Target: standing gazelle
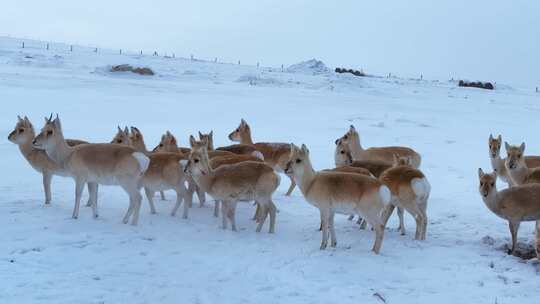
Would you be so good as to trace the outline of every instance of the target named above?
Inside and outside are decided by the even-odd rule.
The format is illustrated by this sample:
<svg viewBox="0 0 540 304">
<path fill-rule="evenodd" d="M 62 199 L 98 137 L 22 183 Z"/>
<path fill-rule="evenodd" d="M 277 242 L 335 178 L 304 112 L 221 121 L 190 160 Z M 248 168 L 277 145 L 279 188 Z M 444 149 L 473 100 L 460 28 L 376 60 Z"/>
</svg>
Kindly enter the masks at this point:
<svg viewBox="0 0 540 304">
<path fill-rule="evenodd" d="M 416 168 L 420 168 L 421 156 L 411 148 L 398 146 L 376 147 L 365 149 L 361 146 L 359 135 L 354 126 L 350 124 L 350 128 L 348 132 L 336 141 L 336 145 L 341 142 L 348 145 L 351 150 L 352 158 L 355 160 L 377 160 L 386 162 L 392 164 L 394 155 L 401 157 L 409 157 L 411 161 L 411 165 Z"/>
<path fill-rule="evenodd" d="M 321 250 L 327 247 L 329 233 L 331 240 L 330 246 L 335 247 L 337 243 L 334 225 L 334 213 L 351 214 L 358 214 L 365 218 L 374 228 L 376 236 L 372 251 L 379 254 L 384 235 L 384 223 L 381 217 L 386 205 L 390 202 L 391 196 L 390 190 L 377 179 L 365 175 L 339 172 L 314 171 L 309 156 L 309 151 L 304 144 L 300 149 L 291 143 L 291 152 L 286 167 L 286 173 L 292 174 L 299 185 L 301 191 L 308 202 L 319 209 L 323 226 L 322 235 Z"/>
<path fill-rule="evenodd" d="M 525 143 L 523 143 L 519 146 L 510 145 L 505 141 L 505 148 L 507 152 L 507 157 L 505 161 L 505 166 L 506 172 L 511 181 L 511 186 L 520 185 L 530 183 L 540 183 L 540 168 L 529 168 L 528 162 L 530 163 L 524 155 L 525 149 Z"/>
<path fill-rule="evenodd" d="M 213 198 L 222 202 L 222 225 L 225 230 L 229 220 L 232 226 L 232 230 L 236 232 L 235 209 L 238 201 L 256 201 L 261 209 L 259 221 L 256 231 L 260 231 L 269 213 L 270 221 L 269 233 L 273 233 L 275 229 L 276 207 L 272 200 L 272 195 L 279 185 L 279 177 L 270 167 L 265 164 L 260 162 L 248 161 L 221 166 L 214 169 L 210 166 L 206 145 L 201 145 L 195 144 L 192 147 L 188 163 L 185 170 L 192 176 L 195 181 L 204 191 L 209 193 Z"/>
<path fill-rule="evenodd" d="M 491 133 L 488 140 L 489 151 L 489 155 L 493 171 L 497 173 L 497 177 L 503 181 L 511 186 L 514 185 L 509 173 L 507 169 L 505 164 L 506 158 L 501 158 L 500 152 L 502 144 L 502 138 L 499 134 L 495 139 Z M 528 168 L 533 168 L 540 167 L 540 156 L 524 156 L 524 161 Z"/>
<path fill-rule="evenodd" d="M 264 157 L 264 161 L 271 167 L 278 172 L 284 172 L 285 168 L 290 152 L 290 145 L 286 143 L 264 143 L 266 142 L 253 143 L 250 127 L 244 119 L 241 119 L 240 125 L 233 131 L 228 136 L 231 141 L 238 142 L 243 145 L 253 146 L 256 150 L 262 153 Z M 291 194 L 296 185 L 294 178 L 290 175 L 286 175 L 290 178 L 291 183 L 286 193 L 287 197 Z"/>
<path fill-rule="evenodd" d="M 70 147 L 65 141 L 62 130 L 60 120 L 58 116 L 53 121 L 50 117 L 46 122 L 39 135 L 32 141 L 35 148 L 44 149 L 49 157 L 75 179 L 76 187 L 75 205 L 73 212 L 73 218 L 78 218 L 82 190 L 85 183 L 90 183 L 121 186 L 129 196 L 130 202 L 129 207 L 123 220 L 126 224 L 132 218 L 131 225 L 137 225 L 141 203 L 141 195 L 139 191 L 139 180 L 147 169 L 149 164 L 149 158 L 131 147 L 114 144 L 87 144 Z M 94 217 L 98 217 L 97 202 L 93 202 L 92 207 Z"/>
<path fill-rule="evenodd" d="M 35 136 L 35 131 L 29 119 L 25 116 L 24 119 L 18 116 L 18 121 L 14 129 L 8 136 L 9 141 L 17 144 L 22 154 L 28 162 L 34 169 L 42 174 L 45 197 L 45 204 L 48 205 L 51 201 L 51 185 L 53 175 L 64 176 L 68 176 L 64 169 L 47 156 L 46 152 L 32 146 L 32 142 Z M 97 188 L 94 190 L 91 188 L 98 185 L 92 184 L 88 184 L 88 190 L 91 195 L 88 201 L 89 206 L 93 203 L 92 201 L 97 199 Z M 66 143 L 71 146 L 87 143 L 86 141 L 66 139 Z M 95 198 L 93 194 L 96 194 Z"/>
<path fill-rule="evenodd" d="M 516 248 L 517 238 L 520 223 L 524 221 L 536 221 L 536 249 L 537 257 L 540 259 L 540 184 L 529 184 L 507 188 L 501 191 L 497 191 L 496 184 L 496 173 L 486 174 L 479 167 L 478 171 L 479 179 L 479 191 L 486 206 L 491 211 L 500 217 L 508 221 L 509 227 L 511 233 L 512 243 L 510 253 L 514 253 Z"/>
</svg>

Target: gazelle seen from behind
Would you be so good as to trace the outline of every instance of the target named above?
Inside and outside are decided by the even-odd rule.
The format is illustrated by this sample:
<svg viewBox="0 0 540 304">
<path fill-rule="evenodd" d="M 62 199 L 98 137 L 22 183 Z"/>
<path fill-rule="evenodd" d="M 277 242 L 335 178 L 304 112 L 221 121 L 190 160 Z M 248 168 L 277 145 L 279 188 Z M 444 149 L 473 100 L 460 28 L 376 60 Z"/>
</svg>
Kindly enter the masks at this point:
<svg viewBox="0 0 540 304">
<path fill-rule="evenodd" d="M 85 183 L 89 183 L 121 186 L 129 196 L 129 207 L 123 220 L 125 224 L 132 218 L 131 225 L 136 225 L 138 221 L 142 197 L 139 190 L 139 181 L 149 165 L 149 158 L 131 147 L 117 144 L 87 144 L 70 147 L 64 138 L 60 120 L 58 116 L 53 121 L 50 117 L 46 122 L 40 133 L 33 141 L 34 147 L 45 150 L 48 156 L 68 173 L 75 180 L 76 188 L 75 204 L 73 212 L 73 218 L 78 218 L 82 190 Z M 98 217 L 97 203 L 93 202 L 92 207 L 94 217 Z"/>
<path fill-rule="evenodd" d="M 369 176 L 340 172 L 334 172 L 314 171 L 309 156 L 309 151 L 305 145 L 299 148 L 291 144 L 291 151 L 286 167 L 286 172 L 293 175 L 299 186 L 301 191 L 308 202 L 319 209 L 323 225 L 322 234 L 321 249 L 326 249 L 330 235 L 330 246 L 335 247 L 337 243 L 334 225 L 334 213 L 351 214 L 359 214 L 373 226 L 376 235 L 374 244 L 372 249 L 375 253 L 379 253 L 384 235 L 384 223 L 381 217 L 386 205 L 390 202 L 391 196 L 389 189 L 378 180 Z"/>
<path fill-rule="evenodd" d="M 479 181 L 479 190 L 481 197 L 488 209 L 498 216 L 508 221 L 509 229 L 511 234 L 512 242 L 510 253 L 514 254 L 516 247 L 517 239 L 520 223 L 524 221 L 536 221 L 536 249 L 537 257 L 540 259 L 540 184 L 532 184 L 520 185 L 508 188 L 501 191 L 497 191 L 496 184 L 496 173 L 484 173 L 482 169 L 478 169 Z"/>
</svg>

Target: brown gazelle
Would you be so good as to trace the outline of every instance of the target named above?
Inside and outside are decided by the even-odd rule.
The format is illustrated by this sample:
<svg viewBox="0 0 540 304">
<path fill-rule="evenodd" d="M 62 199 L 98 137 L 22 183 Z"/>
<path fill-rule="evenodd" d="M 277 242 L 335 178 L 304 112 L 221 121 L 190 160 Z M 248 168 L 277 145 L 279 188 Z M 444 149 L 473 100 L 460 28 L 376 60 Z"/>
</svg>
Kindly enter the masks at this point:
<svg viewBox="0 0 540 304">
<path fill-rule="evenodd" d="M 343 167 L 348 168 L 346 167 L 363 168 L 369 170 L 373 176 L 377 178 L 385 171 L 393 166 L 393 163 L 389 163 L 384 161 L 376 160 L 353 160 L 351 150 L 349 146 L 340 140 L 339 139 L 335 141 L 336 145 L 334 157 L 335 159 L 335 164 L 337 168 Z M 402 208 L 398 206 L 397 208 L 397 212 L 399 219 L 399 224 L 398 231 L 399 229 L 403 234 L 405 230 L 404 221 L 404 212 Z M 361 224 L 360 228 L 365 229 L 367 223 L 359 218 L 357 223 Z M 351 220 L 355 217 L 352 216 L 348 218 Z"/>
<path fill-rule="evenodd" d="M 238 142 L 241 144 L 253 146 L 255 149 L 263 154 L 265 162 L 271 167 L 278 172 L 284 172 L 285 167 L 290 153 L 290 144 L 284 143 L 267 143 L 263 142 L 257 143 L 253 143 L 250 127 L 249 126 L 244 119 L 241 119 L 240 125 L 233 131 L 228 136 L 231 141 Z M 294 178 L 292 176 L 288 175 L 290 179 L 291 183 L 286 193 L 287 196 L 291 194 L 296 185 Z"/>
<path fill-rule="evenodd" d="M 32 143 L 35 136 L 35 131 L 29 119 L 25 116 L 24 119 L 18 116 L 18 121 L 13 131 L 8 135 L 8 140 L 18 145 L 20 151 L 23 156 L 34 169 L 42 174 L 44 192 L 45 194 L 45 204 L 48 205 L 51 201 L 51 185 L 53 175 L 64 176 L 69 176 L 67 172 L 50 158 L 49 158 L 44 150 L 33 148 Z M 90 188 L 98 186 L 95 184 L 88 184 L 88 188 L 89 194 L 92 193 L 92 196 L 87 202 L 91 205 L 93 200 L 98 198 L 93 196 L 93 194 L 98 192 Z M 80 144 L 87 143 L 87 142 L 79 140 L 66 139 L 66 143 L 70 146 L 74 146 Z"/>
<path fill-rule="evenodd" d="M 535 164 L 535 162 L 530 160 L 531 161 L 526 161 L 526 157 L 524 156 L 525 148 L 525 143 L 523 143 L 519 146 L 514 146 L 509 144 L 505 142 L 505 148 L 507 152 L 507 157 L 505 161 L 505 165 L 506 171 L 511 181 L 511 185 L 520 185 L 530 183 L 540 183 L 540 168 L 530 168 L 528 163 Z"/>
<path fill-rule="evenodd" d="M 506 158 L 501 158 L 500 153 L 501 148 L 502 144 L 502 139 L 500 134 L 495 139 L 491 133 L 488 142 L 489 149 L 489 153 L 492 169 L 497 173 L 497 177 L 510 185 L 513 185 L 510 177 L 507 171 L 505 164 Z M 528 168 L 533 168 L 540 167 L 540 156 L 525 156 L 524 159 L 526 164 Z"/>
<path fill-rule="evenodd" d="M 171 213 L 174 217 L 183 200 L 184 206 L 183 218 L 187 218 L 188 214 L 188 209 L 191 204 L 190 200 L 192 196 L 187 194 L 186 188 L 184 184 L 186 180 L 182 165 L 179 162 L 187 160 L 187 156 L 180 153 L 158 152 L 146 153 L 150 161 L 149 166 L 140 181 L 140 186 L 144 187 L 145 193 L 150 206 L 151 213 L 156 215 L 156 210 L 153 199 L 155 191 L 174 190 L 176 193 L 176 203 Z M 111 143 L 124 144 L 130 146 L 133 144 L 132 137 L 129 133 L 127 127 L 123 130 L 118 126 L 118 131 Z M 137 129 L 138 135 L 138 139 L 134 139 L 140 143 L 139 149 L 146 149 L 142 138 L 142 134 Z"/>
<path fill-rule="evenodd" d="M 402 208 L 409 212 L 416 221 L 416 230 L 415 239 L 420 240 L 424 240 L 426 235 L 427 223 L 427 203 L 431 189 L 429 182 L 421 171 L 411 166 L 408 158 L 399 158 L 395 155 L 394 166 L 385 171 L 379 176 L 379 180 L 389 188 L 392 194 L 391 204 L 387 208 L 383 217 L 385 224 L 388 220 L 392 212 L 395 207 Z M 401 229 L 401 234 L 405 235 L 405 228 L 402 222 L 400 223 Z M 402 221 L 402 216 L 400 216 L 400 222 Z"/>
<path fill-rule="evenodd" d="M 255 147 L 251 145 L 241 144 L 228 145 L 230 146 L 219 147 L 214 150 L 221 151 L 225 151 L 230 152 L 235 154 L 246 155 L 252 155 L 257 157 L 261 159 L 265 159 L 264 158 L 263 154 L 258 151 Z M 213 130 L 208 133 L 204 134 L 199 131 L 199 140 L 206 140 L 208 144 L 208 151 L 214 151 L 213 136 Z"/>
<path fill-rule="evenodd" d="M 225 230 L 230 220 L 232 228 L 236 232 L 235 210 L 238 201 L 255 201 L 260 205 L 261 211 L 261 216 L 256 231 L 260 231 L 269 213 L 270 216 L 270 223 L 269 232 L 273 233 L 275 229 L 276 207 L 272 200 L 272 195 L 279 185 L 279 177 L 272 168 L 261 162 L 248 161 L 222 166 L 212 169 L 205 144 L 201 144 L 196 143 L 192 148 L 186 169 L 200 187 L 215 199 L 222 202 L 222 225 Z"/>
<path fill-rule="evenodd" d="M 421 155 L 414 151 L 414 150 L 407 147 L 396 146 L 382 147 L 374 147 L 365 149 L 361 146 L 359 134 L 358 133 L 353 125 L 351 125 L 349 131 L 335 142 L 342 142 L 350 147 L 353 160 L 377 160 L 392 163 L 394 155 L 410 157 L 412 166 L 416 168 L 419 168 L 421 161 Z"/>
<path fill-rule="evenodd" d="M 482 198 L 488 209 L 500 217 L 508 221 L 512 242 L 510 253 L 515 253 L 517 238 L 520 223 L 524 221 L 536 221 L 536 249 L 537 257 L 540 259 L 540 184 L 529 184 L 507 188 L 501 191 L 497 191 L 496 184 L 496 173 L 486 174 L 482 169 L 478 169 L 479 179 L 479 191 Z"/>
<path fill-rule="evenodd" d="M 210 160 L 210 168 L 215 169 L 221 166 L 235 164 L 246 161 L 265 162 L 257 156 L 245 155 L 235 155 L 231 156 L 225 156 L 215 157 Z M 214 216 L 218 218 L 220 202 L 216 200 L 214 210 Z M 256 211 L 254 218 L 258 220 L 257 215 L 259 211 Z M 257 205 L 257 210 L 261 208 Z"/>
<path fill-rule="evenodd" d="M 154 151 L 169 152 L 179 152 L 188 155 L 192 149 L 184 147 L 179 147 L 177 141 L 175 137 L 170 131 L 166 131 L 166 133 L 162 135 L 160 142 L 153 150 Z"/>
<path fill-rule="evenodd" d="M 351 214 L 359 214 L 373 226 L 376 235 L 373 249 L 374 253 L 379 253 L 384 235 L 384 223 L 381 217 L 386 205 L 390 202 L 391 194 L 387 186 L 383 185 L 379 180 L 365 175 L 340 172 L 318 172 L 313 169 L 309 156 L 309 151 L 304 144 L 300 149 L 291 143 L 291 152 L 286 167 L 286 172 L 293 175 L 307 201 L 319 209 L 323 225 L 321 249 L 327 248 L 329 233 L 331 239 L 330 246 L 335 247 L 337 243 L 334 225 L 334 213 Z"/>
<path fill-rule="evenodd" d="M 64 138 L 60 121 L 58 115 L 54 121 L 50 118 L 46 122 L 40 133 L 33 141 L 33 145 L 39 149 L 44 149 L 49 157 L 75 179 L 76 187 L 75 205 L 72 218 L 78 218 L 82 189 L 85 183 L 91 183 L 120 186 L 128 193 L 130 204 L 122 222 L 127 223 L 131 216 L 133 225 L 137 225 L 141 203 L 141 195 L 139 189 L 139 181 L 149 165 L 149 158 L 131 147 L 117 144 L 86 144 L 70 147 Z M 93 202 L 92 207 L 94 217 L 98 217 L 97 202 Z"/>
</svg>

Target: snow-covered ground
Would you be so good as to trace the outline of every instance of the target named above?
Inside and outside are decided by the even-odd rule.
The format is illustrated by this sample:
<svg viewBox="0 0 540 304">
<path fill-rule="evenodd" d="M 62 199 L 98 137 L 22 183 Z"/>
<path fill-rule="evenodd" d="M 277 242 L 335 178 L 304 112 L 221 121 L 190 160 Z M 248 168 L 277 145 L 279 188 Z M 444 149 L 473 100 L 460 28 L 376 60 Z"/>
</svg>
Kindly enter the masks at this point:
<svg viewBox="0 0 540 304">
<path fill-rule="evenodd" d="M 510 240 L 507 224 L 486 209 L 477 191 L 477 167 L 490 170 L 487 142 L 490 132 L 512 143 L 527 142 L 527 154 L 540 154 L 537 132 L 539 128 L 540 94 L 500 85 L 493 91 L 456 87 L 455 83 L 383 78 L 362 78 L 328 72 L 313 73 L 296 65 L 292 71 L 173 58 L 117 54 L 78 48 L 74 52 L 43 49 L 43 43 L 28 41 L 24 50 L 17 39 L 0 38 L 0 133 L 5 134 L 0 140 L 0 222 L 3 226 L 0 241 L 0 303 L 374 303 L 424 303 L 539 303 L 540 269 L 535 260 L 524 262 L 499 248 Z M 7 136 L 14 126 L 17 114 L 27 115 L 39 130 L 46 114 L 59 112 L 66 137 L 98 142 L 110 141 L 118 125 L 135 125 L 144 133 L 148 146 L 154 146 L 163 132 L 171 130 L 185 146 L 191 133 L 213 130 L 216 146 L 229 144 L 226 136 L 244 117 L 250 124 L 255 141 L 303 142 L 310 148 L 313 164 L 320 169 L 333 167 L 334 141 L 354 123 L 365 146 L 408 145 L 422 153 L 422 169 L 433 187 L 428 207 L 429 223 L 427 241 L 413 241 L 414 220 L 406 216 L 407 236 L 399 236 L 395 216 L 389 223 L 380 256 L 370 252 L 374 234 L 360 229 L 341 215 L 337 219 L 338 248 L 320 251 L 319 211 L 305 202 L 298 188 L 290 198 L 283 196 L 289 184 L 284 178 L 274 198 L 279 209 L 275 234 L 255 233 L 251 204 L 240 205 L 237 215 L 239 232 L 223 231 L 212 214 L 212 202 L 203 208 L 193 207 L 188 220 L 169 216 L 175 194 L 167 192 L 168 201 L 157 201 L 158 215 L 151 215 L 145 200 L 139 226 L 122 225 L 121 218 L 127 207 L 127 196 L 116 187 L 100 187 L 101 218 L 93 220 L 89 209 L 82 209 L 78 221 L 71 218 L 74 195 L 73 180 L 57 177 L 53 181 L 53 204 L 45 208 L 40 175 L 33 171 Z M 108 74 L 106 66 L 125 63 L 151 67 L 158 75 L 145 77 L 132 74 Z M 520 232 L 521 241 L 533 242 L 533 224 L 523 223 Z M 494 246 L 481 241 L 487 234 L 495 239 Z"/>
</svg>

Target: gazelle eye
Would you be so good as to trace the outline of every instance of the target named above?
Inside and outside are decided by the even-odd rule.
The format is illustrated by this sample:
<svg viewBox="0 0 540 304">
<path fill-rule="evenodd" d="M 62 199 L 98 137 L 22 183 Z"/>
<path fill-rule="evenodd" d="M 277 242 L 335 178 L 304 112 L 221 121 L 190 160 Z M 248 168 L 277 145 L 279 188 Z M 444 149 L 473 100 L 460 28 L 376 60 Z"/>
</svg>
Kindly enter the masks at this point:
<svg viewBox="0 0 540 304">
<path fill-rule="evenodd" d="M 236 132 L 239 132 L 241 130 L 238 128 L 237 127 Z"/>
<path fill-rule="evenodd" d="M 345 151 L 341 150 L 343 151 L 340 151 L 341 154 L 345 154 Z"/>
<path fill-rule="evenodd" d="M 164 145 L 163 144 L 159 144 L 159 147 L 163 147 Z"/>
<path fill-rule="evenodd" d="M 117 143 L 122 143 L 122 140 L 119 139 L 118 141 L 117 139 Z"/>
<path fill-rule="evenodd" d="M 521 158 L 523 156 L 520 154 L 518 154 L 518 158 Z"/>
<path fill-rule="evenodd" d="M 348 139 L 348 135 L 346 135 L 342 138 L 347 139 Z"/>
<path fill-rule="evenodd" d="M 48 130 L 47 133 L 47 135 L 52 135 L 53 133 L 53 131 L 52 130 Z"/>
<path fill-rule="evenodd" d="M 24 132 L 24 128 L 23 130 L 22 128 L 18 130 L 20 132 L 18 133 L 23 133 Z"/>
<path fill-rule="evenodd" d="M 199 159 L 194 159 L 194 163 L 198 163 L 199 161 Z"/>
<path fill-rule="evenodd" d="M 483 186 L 483 184 L 484 183 L 480 182 L 480 186 Z"/>
<path fill-rule="evenodd" d="M 491 184 L 492 187 L 495 185 L 493 181 Z"/>
<path fill-rule="evenodd" d="M 301 163 L 301 159 L 296 159 L 296 163 Z"/>
</svg>

